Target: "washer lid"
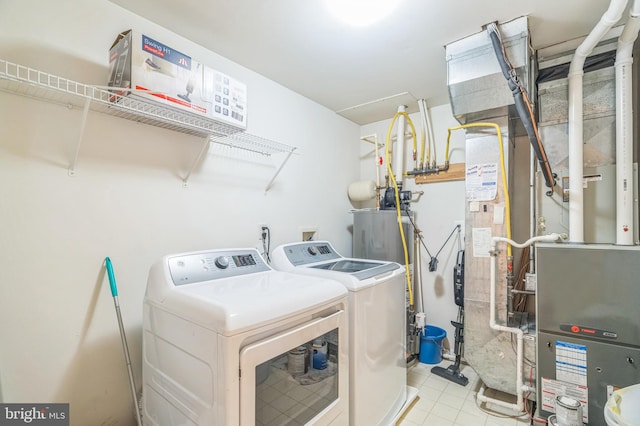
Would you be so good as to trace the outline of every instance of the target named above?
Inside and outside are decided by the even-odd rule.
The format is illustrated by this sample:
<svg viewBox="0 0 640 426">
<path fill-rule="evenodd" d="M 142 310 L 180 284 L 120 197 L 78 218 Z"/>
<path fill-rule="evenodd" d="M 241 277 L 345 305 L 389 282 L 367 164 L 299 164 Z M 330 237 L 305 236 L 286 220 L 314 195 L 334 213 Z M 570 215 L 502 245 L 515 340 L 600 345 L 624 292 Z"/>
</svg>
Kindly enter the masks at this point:
<svg viewBox="0 0 640 426">
<path fill-rule="evenodd" d="M 338 254 L 330 243 L 326 241 L 309 242 L 295 243 L 280 245 L 273 251 L 271 264 L 276 270 L 285 271 L 331 279 L 339 281 L 351 291 L 358 291 L 405 273 L 405 268 L 397 263 L 375 260 L 351 258 L 346 258 Z"/>
<path fill-rule="evenodd" d="M 324 263 L 316 265 L 308 265 L 309 268 L 334 271 L 349 274 L 360 280 L 364 280 L 378 276 L 393 270 L 400 269 L 400 265 L 394 263 L 373 261 L 358 259 L 344 259 L 337 261 Z"/>
</svg>

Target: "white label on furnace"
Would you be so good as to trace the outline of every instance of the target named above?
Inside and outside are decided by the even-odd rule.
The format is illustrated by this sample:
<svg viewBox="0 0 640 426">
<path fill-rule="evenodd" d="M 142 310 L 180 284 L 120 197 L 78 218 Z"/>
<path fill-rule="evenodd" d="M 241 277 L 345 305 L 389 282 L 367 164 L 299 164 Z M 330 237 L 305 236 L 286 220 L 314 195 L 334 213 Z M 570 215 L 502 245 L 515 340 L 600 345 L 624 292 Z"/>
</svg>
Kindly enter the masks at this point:
<svg viewBox="0 0 640 426">
<path fill-rule="evenodd" d="M 541 400 L 542 407 L 544 411 L 555 413 L 555 405 L 556 397 L 559 395 L 570 397 L 580 402 L 582 406 L 583 422 L 588 424 L 588 388 L 584 386 L 581 386 L 550 379 L 542 377 Z"/>
<path fill-rule="evenodd" d="M 472 231 L 473 253 L 473 257 L 490 257 L 491 241 L 492 237 L 491 232 L 491 228 L 473 228 Z"/>
<path fill-rule="evenodd" d="M 587 386 L 587 353 L 585 345 L 579 345 L 560 341 L 556 341 L 556 379 L 562 381 L 572 383 L 578 385 Z"/>
<path fill-rule="evenodd" d="M 504 220 L 505 206 L 502 202 L 501 204 L 496 204 L 494 207 L 493 224 L 500 225 L 504 223 Z"/>
<path fill-rule="evenodd" d="M 488 163 L 486 164 L 480 164 L 468 165 L 466 168 L 466 177 L 465 181 L 466 185 L 466 198 L 470 201 L 487 201 L 496 199 L 497 187 L 497 163 Z"/>
</svg>

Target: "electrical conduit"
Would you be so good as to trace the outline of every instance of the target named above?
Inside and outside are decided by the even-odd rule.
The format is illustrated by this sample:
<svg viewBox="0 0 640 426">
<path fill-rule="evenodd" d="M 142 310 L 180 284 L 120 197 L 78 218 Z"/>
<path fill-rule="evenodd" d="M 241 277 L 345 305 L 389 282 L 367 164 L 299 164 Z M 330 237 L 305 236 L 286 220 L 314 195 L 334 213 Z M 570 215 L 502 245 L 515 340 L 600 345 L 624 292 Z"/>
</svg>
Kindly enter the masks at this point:
<svg viewBox="0 0 640 426">
<path fill-rule="evenodd" d="M 519 413 L 523 411 L 524 407 L 524 392 L 535 390 L 523 383 L 523 359 L 524 361 L 523 340 L 524 333 L 521 328 L 504 326 L 496 323 L 496 272 L 497 252 L 496 247 L 498 242 L 506 242 L 509 246 L 514 246 L 520 248 L 526 247 L 536 242 L 551 242 L 558 241 L 561 237 L 558 233 L 549 234 L 549 235 L 534 237 L 521 244 L 515 242 L 508 238 L 500 237 L 492 237 L 491 248 L 490 254 L 493 258 L 490 265 L 490 319 L 489 324 L 492 329 L 503 332 L 508 332 L 516 335 L 517 341 L 517 345 L 516 352 L 517 356 L 516 365 L 516 392 L 517 402 L 513 404 L 500 400 L 488 397 L 484 395 L 484 384 L 475 397 L 480 401 L 492 403 L 512 410 Z"/>
<path fill-rule="evenodd" d="M 616 223 L 616 244 L 623 245 L 633 245 L 634 230 L 633 209 L 633 145 L 632 66 L 633 61 L 632 56 L 633 46 L 640 30 L 640 0 L 634 0 L 628 20 L 618 41 L 615 66 L 616 98 Z"/>
<path fill-rule="evenodd" d="M 570 65 L 568 76 L 568 96 L 569 106 L 568 110 L 569 136 L 569 235 L 571 242 L 584 242 L 584 236 L 583 213 L 584 209 L 583 190 L 583 100 L 583 69 L 586 58 L 592 51 L 597 44 L 612 27 L 619 21 L 626 6 L 627 0 L 612 0 L 608 8 L 591 32 L 576 50 Z"/>
</svg>

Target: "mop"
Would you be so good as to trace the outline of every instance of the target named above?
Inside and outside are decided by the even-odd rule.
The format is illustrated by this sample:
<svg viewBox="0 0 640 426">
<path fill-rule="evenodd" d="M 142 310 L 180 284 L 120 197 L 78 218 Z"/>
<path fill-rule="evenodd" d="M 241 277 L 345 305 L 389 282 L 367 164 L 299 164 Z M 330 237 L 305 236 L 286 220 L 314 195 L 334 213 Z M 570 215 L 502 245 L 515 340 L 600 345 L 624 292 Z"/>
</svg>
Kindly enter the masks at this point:
<svg viewBox="0 0 640 426">
<path fill-rule="evenodd" d="M 120 307 L 118 299 L 118 294 L 116 282 L 111 261 L 109 257 L 105 257 L 105 263 L 111 290 L 114 302 L 116 314 L 119 326 L 120 333 L 124 355 L 128 372 L 130 388 L 133 398 L 137 424 L 138 426 L 142 426 L 142 424 L 136 389 L 130 357 L 121 315 Z"/>
<path fill-rule="evenodd" d="M 455 344 L 454 348 L 455 354 L 455 363 L 446 368 L 436 366 L 432 368 L 431 372 L 437 375 L 465 387 L 468 383 L 468 378 L 459 371 L 463 349 L 464 335 L 463 337 L 464 321 L 464 250 L 459 250 L 458 254 L 456 267 L 454 269 L 454 300 L 458 308 L 458 314 L 457 321 L 450 321 L 455 328 Z"/>
</svg>

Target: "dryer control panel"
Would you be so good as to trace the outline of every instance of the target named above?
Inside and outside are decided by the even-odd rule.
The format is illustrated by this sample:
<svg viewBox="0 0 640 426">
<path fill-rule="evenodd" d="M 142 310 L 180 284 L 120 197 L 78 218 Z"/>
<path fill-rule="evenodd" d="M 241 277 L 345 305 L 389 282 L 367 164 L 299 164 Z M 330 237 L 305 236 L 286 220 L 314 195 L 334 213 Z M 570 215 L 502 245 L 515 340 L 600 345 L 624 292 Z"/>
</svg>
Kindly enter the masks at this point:
<svg viewBox="0 0 640 426">
<path fill-rule="evenodd" d="M 260 255 L 257 250 L 251 249 L 240 249 L 241 250 L 210 251 L 206 251 L 173 256 L 167 259 L 169 271 L 174 285 L 178 286 L 188 284 L 254 273 L 267 271 L 271 270 Z"/>
</svg>

